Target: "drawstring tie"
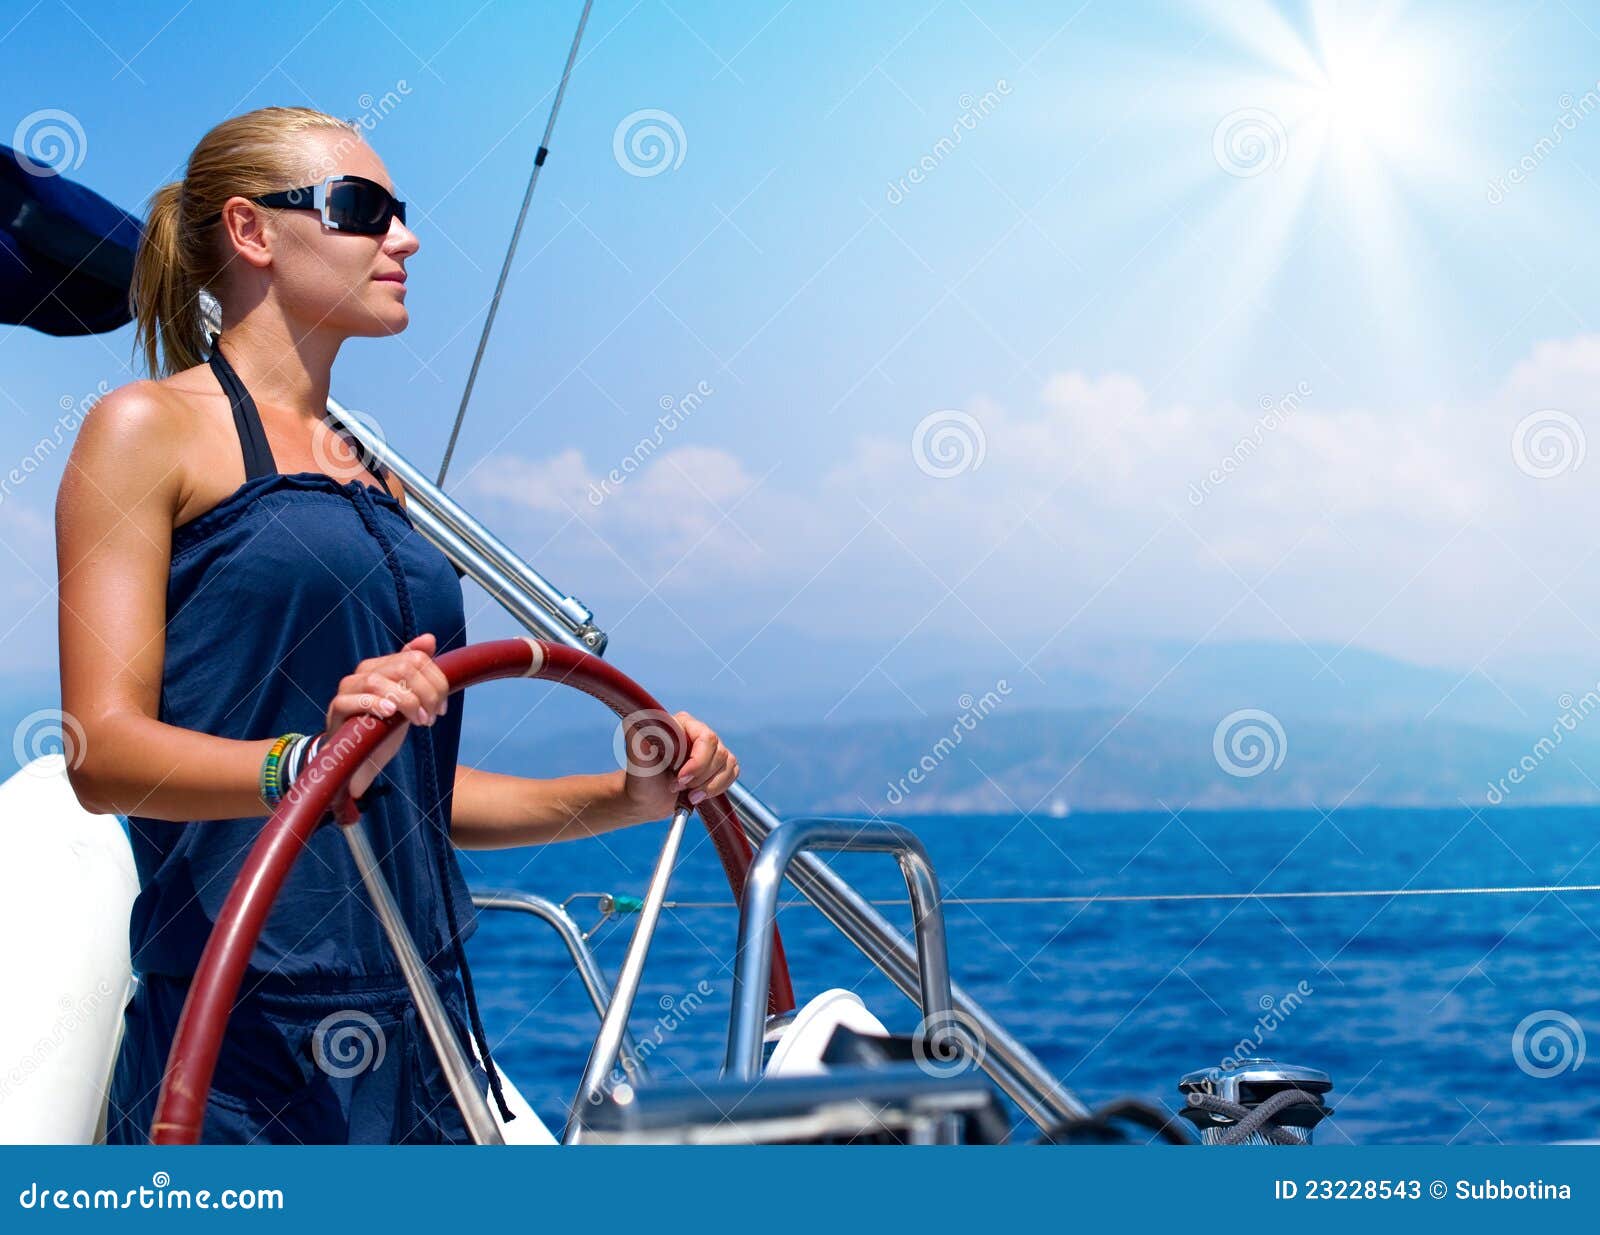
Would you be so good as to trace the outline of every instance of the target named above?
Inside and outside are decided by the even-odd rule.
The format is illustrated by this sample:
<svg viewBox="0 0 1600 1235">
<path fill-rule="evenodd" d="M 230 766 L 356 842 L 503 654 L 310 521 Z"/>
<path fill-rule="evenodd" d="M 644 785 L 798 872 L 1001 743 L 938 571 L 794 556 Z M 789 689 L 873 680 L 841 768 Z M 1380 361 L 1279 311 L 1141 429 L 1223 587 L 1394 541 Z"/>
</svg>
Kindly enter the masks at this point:
<svg viewBox="0 0 1600 1235">
<path fill-rule="evenodd" d="M 465 993 L 473 1035 L 502 1119 L 507 1122 L 516 1118 L 506 1102 L 501 1079 L 491 1057 L 479 1011 L 472 978 L 458 928 L 455 904 L 448 868 L 448 824 L 440 824 L 440 843 L 435 850 L 435 859 L 449 923 L 450 944 Z M 368 531 L 380 545 L 394 582 L 407 642 L 418 634 L 410 591 L 390 538 L 382 528 L 364 482 L 354 487 L 354 504 Z M 434 765 L 433 734 L 428 726 L 419 726 L 417 735 L 427 747 L 421 760 L 424 801 L 430 811 L 440 800 Z"/>
</svg>

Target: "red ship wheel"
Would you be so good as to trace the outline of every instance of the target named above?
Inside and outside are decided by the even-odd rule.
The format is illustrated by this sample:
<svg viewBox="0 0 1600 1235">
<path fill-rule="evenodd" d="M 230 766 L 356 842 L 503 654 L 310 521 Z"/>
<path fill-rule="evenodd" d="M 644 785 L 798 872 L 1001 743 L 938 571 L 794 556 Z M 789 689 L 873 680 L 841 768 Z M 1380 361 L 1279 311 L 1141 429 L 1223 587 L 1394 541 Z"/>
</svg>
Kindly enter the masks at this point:
<svg viewBox="0 0 1600 1235">
<path fill-rule="evenodd" d="M 304 771 L 266 822 L 219 913 L 198 966 L 178 1022 L 150 1134 L 154 1144 L 197 1144 L 213 1076 L 231 1010 L 250 958 L 278 891 L 308 840 L 330 809 L 342 826 L 357 823 L 361 813 L 346 791 L 350 777 L 401 716 L 385 718 L 364 714 L 347 720 Z M 661 765 L 677 770 L 688 757 L 680 731 L 658 702 L 637 683 L 595 655 L 562 645 L 524 637 L 483 642 L 456 649 L 435 658 L 453 692 L 499 678 L 530 677 L 576 687 L 600 700 L 627 723 L 648 726 L 647 739 L 661 745 Z M 704 799 L 697 807 L 715 846 L 736 901 L 741 901 L 752 852 L 733 809 L 724 794 Z M 773 1014 L 793 1009 L 795 1001 L 781 940 L 775 931 L 768 1009 Z"/>
</svg>

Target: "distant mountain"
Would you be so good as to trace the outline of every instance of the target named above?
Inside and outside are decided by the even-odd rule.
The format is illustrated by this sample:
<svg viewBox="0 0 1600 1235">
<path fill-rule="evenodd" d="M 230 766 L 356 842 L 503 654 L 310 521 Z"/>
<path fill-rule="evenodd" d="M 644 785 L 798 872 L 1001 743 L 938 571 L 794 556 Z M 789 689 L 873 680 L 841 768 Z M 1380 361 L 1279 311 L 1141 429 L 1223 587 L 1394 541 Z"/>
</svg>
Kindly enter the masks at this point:
<svg viewBox="0 0 1600 1235">
<path fill-rule="evenodd" d="M 1490 805 L 1491 787 L 1527 758 L 1536 769 L 1519 785 L 1508 780 L 1498 796 L 1521 804 L 1600 802 L 1600 720 L 1580 720 L 1570 734 L 1558 723 L 1569 702 L 1576 708 L 1600 671 L 1578 666 L 1568 695 L 1478 673 L 1414 665 L 1364 649 L 1294 643 L 1114 644 L 1072 648 L 1026 667 L 934 642 L 889 648 L 769 630 L 762 656 L 734 660 L 748 690 L 721 688 L 692 657 L 630 656 L 620 647 L 611 656 L 673 708 L 685 708 L 716 725 L 740 754 L 746 778 L 792 809 L 921 812 L 1218 807 L 1355 804 Z M 490 760 L 505 755 L 532 773 L 611 765 L 610 722 L 592 701 L 524 684 L 494 683 L 468 703 L 466 759 L 507 735 Z M 1220 766 L 1213 746 L 1224 717 L 1264 712 L 1282 727 L 1286 752 L 1282 763 L 1251 775 L 1231 775 Z M 986 715 L 970 732 L 959 718 L 973 710 Z"/>
<path fill-rule="evenodd" d="M 1412 665 L 1362 649 L 1282 643 L 1101 645 L 1020 666 L 926 639 L 888 648 L 776 629 L 761 633 L 748 651 L 720 650 L 733 661 L 720 680 L 690 655 L 672 656 L 659 646 L 611 656 L 674 710 L 686 708 L 716 726 L 740 755 L 745 781 L 785 811 L 927 813 L 1267 807 L 1350 804 L 1415 805 L 1600 803 L 1600 699 L 1586 689 L 1600 674 L 1580 667 L 1566 696 L 1478 674 Z M 497 770 L 543 776 L 615 767 L 612 718 L 592 699 L 542 684 L 500 681 L 475 688 L 464 702 L 463 761 Z M 14 733 L 26 715 L 58 704 L 54 672 L 6 679 L 4 695 Z M 1253 763 L 1252 730 L 1265 745 L 1265 764 Z M 16 765 L 11 749 L 0 749 L 6 774 Z"/>
<path fill-rule="evenodd" d="M 1200 718 L 1110 709 L 1061 710 L 1015 709 L 1003 702 L 981 719 L 969 711 L 944 717 L 720 730 L 740 757 L 743 779 L 781 812 L 823 811 L 853 814 L 1028 813 L 1043 817 L 1070 811 L 1361 805 L 1470 806 L 1551 804 L 1600 803 L 1600 716 L 1554 740 L 1555 720 L 1520 733 L 1435 721 L 1334 719 L 1283 709 L 1281 714 L 1250 712 L 1218 732 L 1224 716 Z M 461 758 L 500 770 L 539 776 L 613 768 L 612 727 L 584 727 L 563 737 L 533 741 L 512 732 L 490 752 L 470 723 Z M 1528 760 L 1533 769 L 1512 783 L 1506 773 Z"/>
</svg>

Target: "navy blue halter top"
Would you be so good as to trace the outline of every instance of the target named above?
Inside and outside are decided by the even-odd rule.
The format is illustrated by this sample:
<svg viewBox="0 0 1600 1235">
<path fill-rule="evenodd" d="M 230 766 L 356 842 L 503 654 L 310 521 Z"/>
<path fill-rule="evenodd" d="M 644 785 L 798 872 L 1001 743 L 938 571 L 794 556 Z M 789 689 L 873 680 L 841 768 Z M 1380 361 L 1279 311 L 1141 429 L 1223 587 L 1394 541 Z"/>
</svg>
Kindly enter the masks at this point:
<svg viewBox="0 0 1600 1235">
<path fill-rule="evenodd" d="M 173 530 L 159 720 L 185 728 L 238 740 L 259 740 L 290 731 L 318 733 L 340 681 L 363 659 L 394 653 L 418 633 L 434 632 L 437 656 L 467 642 L 460 571 L 415 529 L 400 502 L 388 490 L 318 472 L 279 473 L 254 402 L 213 337 L 210 366 L 230 400 L 244 458 L 245 482 L 217 506 Z M 476 915 L 448 834 L 464 699 L 460 692 L 431 726 L 412 725 L 404 745 L 361 799 L 363 819 L 391 890 L 426 962 L 438 972 L 458 969 L 478 1047 L 504 1118 L 510 1118 L 482 1029 L 462 942 L 476 930 Z M 242 995 L 258 987 L 337 991 L 342 983 L 404 981 L 337 824 L 318 828 L 286 880 L 251 958 Z M 133 815 L 127 818 L 141 888 L 129 925 L 134 967 L 141 972 L 192 977 L 213 922 L 266 816 L 177 823 Z M 370 472 L 382 479 L 384 468 L 340 430 Z"/>
</svg>

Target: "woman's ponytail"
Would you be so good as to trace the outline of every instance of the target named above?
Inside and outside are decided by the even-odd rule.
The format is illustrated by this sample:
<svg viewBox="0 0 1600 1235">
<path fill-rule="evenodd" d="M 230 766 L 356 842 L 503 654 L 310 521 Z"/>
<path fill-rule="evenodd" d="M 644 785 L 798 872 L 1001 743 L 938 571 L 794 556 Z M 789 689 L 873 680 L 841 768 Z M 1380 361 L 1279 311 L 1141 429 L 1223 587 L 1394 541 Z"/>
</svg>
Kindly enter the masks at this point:
<svg viewBox="0 0 1600 1235">
<path fill-rule="evenodd" d="M 160 187 L 151 199 L 141 242 L 137 251 L 130 295 L 131 307 L 136 319 L 136 347 L 142 348 L 150 374 L 166 376 L 202 362 L 199 284 L 185 267 L 181 241 L 183 182 L 174 182 Z"/>
</svg>

